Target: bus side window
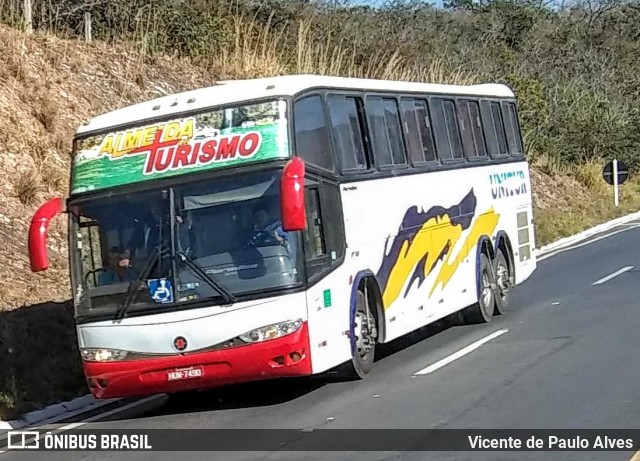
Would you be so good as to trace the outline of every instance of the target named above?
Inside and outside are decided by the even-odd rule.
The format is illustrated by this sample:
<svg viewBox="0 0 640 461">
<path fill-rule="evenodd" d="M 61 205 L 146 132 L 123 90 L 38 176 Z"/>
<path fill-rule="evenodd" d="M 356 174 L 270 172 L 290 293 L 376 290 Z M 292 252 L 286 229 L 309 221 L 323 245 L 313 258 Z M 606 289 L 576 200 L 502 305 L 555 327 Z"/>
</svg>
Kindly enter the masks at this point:
<svg viewBox="0 0 640 461">
<path fill-rule="evenodd" d="M 333 160 L 330 147 L 329 132 L 326 123 L 322 101 L 320 95 L 313 95 L 302 99 L 295 102 L 293 110 L 295 135 L 296 154 L 307 162 L 333 172 Z"/>
<path fill-rule="evenodd" d="M 468 159 L 474 159 L 486 156 L 486 148 L 484 136 L 482 130 L 482 124 L 480 116 L 479 102 L 467 100 L 458 100 L 458 111 L 464 151 Z"/>
<path fill-rule="evenodd" d="M 327 99 L 328 103 L 332 130 L 336 151 L 336 157 L 339 159 L 341 171 L 366 170 L 370 168 L 365 147 L 365 141 L 363 131 L 363 123 L 360 110 L 358 106 L 361 98 L 339 95 L 329 95 Z"/>
<path fill-rule="evenodd" d="M 520 129 L 518 121 L 517 112 L 515 104 L 511 102 L 503 103 L 503 116 L 508 140 L 509 150 L 512 155 L 523 155 L 523 147 L 520 133 Z"/>
<path fill-rule="evenodd" d="M 495 135 L 497 140 L 497 144 L 498 150 L 495 154 L 497 156 L 504 156 L 508 155 L 507 136 L 500 106 L 500 104 L 496 102 L 490 102 L 492 124 Z"/>
<path fill-rule="evenodd" d="M 377 96 L 371 96 L 366 99 L 366 109 L 372 141 L 375 161 L 378 165 L 383 167 L 387 166 L 402 165 L 406 164 L 406 157 L 404 146 L 403 138 L 400 126 L 398 109 L 396 100 L 392 98 L 384 98 Z"/>
<path fill-rule="evenodd" d="M 459 160 L 464 158 L 460 130 L 458 124 L 454 101 L 440 98 L 432 98 L 431 103 L 431 110 L 433 117 L 433 124 L 438 154 L 438 157 L 442 160 Z"/>
</svg>

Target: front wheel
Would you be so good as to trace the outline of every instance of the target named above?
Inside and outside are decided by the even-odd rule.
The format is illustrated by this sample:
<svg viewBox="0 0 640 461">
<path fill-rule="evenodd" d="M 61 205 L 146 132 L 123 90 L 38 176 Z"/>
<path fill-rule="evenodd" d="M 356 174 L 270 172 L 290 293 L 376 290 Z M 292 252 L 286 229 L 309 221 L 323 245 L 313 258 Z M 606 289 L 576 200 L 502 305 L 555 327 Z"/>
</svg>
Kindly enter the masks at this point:
<svg viewBox="0 0 640 461">
<path fill-rule="evenodd" d="M 491 321 L 493 315 L 495 303 L 495 281 L 493 268 L 489 259 L 484 253 L 481 253 L 479 267 L 479 298 L 477 303 L 469 307 L 464 315 L 468 323 L 486 323 Z"/>
<path fill-rule="evenodd" d="M 355 379 L 363 379 L 369 374 L 373 367 L 377 337 L 376 321 L 371 311 L 367 296 L 362 290 L 358 290 L 356 301 L 356 309 L 353 328 L 354 336 L 354 345 L 352 349 L 352 358 L 349 369 L 349 375 Z"/>
</svg>

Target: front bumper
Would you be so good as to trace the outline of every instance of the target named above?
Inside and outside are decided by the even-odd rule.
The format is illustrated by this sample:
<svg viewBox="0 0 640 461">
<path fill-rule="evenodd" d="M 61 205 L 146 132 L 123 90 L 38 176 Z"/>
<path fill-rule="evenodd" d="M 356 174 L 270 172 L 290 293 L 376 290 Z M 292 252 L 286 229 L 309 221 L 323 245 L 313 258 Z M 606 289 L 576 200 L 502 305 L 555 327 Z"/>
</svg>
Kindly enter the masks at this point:
<svg viewBox="0 0 640 461">
<path fill-rule="evenodd" d="M 94 397 L 101 399 L 138 396 L 204 389 L 237 383 L 283 377 L 308 376 L 312 371 L 307 323 L 305 321 L 298 331 L 283 337 L 254 344 L 215 351 L 129 361 L 113 362 L 82 362 L 88 385 Z M 201 376 L 171 381 L 168 380 L 168 373 L 177 370 L 186 370 L 195 368 L 201 369 Z"/>
</svg>

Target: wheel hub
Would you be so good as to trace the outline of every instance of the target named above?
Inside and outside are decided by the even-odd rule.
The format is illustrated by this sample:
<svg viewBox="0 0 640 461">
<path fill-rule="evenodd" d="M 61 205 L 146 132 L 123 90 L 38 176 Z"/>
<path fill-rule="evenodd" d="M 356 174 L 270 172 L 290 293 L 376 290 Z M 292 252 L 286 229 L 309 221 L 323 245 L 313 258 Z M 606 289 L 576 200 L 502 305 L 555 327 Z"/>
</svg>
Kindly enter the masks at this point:
<svg viewBox="0 0 640 461">
<path fill-rule="evenodd" d="M 374 329 L 370 323 L 372 319 L 368 321 L 365 313 L 358 311 L 355 317 L 355 325 L 354 329 L 356 338 L 356 347 L 360 355 L 364 356 L 372 350 Z"/>
<path fill-rule="evenodd" d="M 487 272 L 484 272 L 482 277 L 483 283 L 482 294 L 484 306 L 491 306 L 492 304 L 493 288 L 491 283 Z"/>
<path fill-rule="evenodd" d="M 498 264 L 497 271 L 497 284 L 502 294 L 505 296 L 507 295 L 511 286 L 511 282 L 508 268 L 502 264 Z"/>
</svg>

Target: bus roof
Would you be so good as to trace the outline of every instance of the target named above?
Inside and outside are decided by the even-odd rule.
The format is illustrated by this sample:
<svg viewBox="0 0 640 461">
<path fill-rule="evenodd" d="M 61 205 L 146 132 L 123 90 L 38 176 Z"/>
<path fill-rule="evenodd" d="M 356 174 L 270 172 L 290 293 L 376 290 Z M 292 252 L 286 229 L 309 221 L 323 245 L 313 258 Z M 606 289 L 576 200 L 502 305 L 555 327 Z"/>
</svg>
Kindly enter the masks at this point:
<svg viewBox="0 0 640 461">
<path fill-rule="evenodd" d="M 460 94 L 491 97 L 502 97 L 513 98 L 514 94 L 508 86 L 500 84 L 458 85 L 432 84 L 397 81 L 309 75 L 290 75 L 244 80 L 217 81 L 213 86 L 165 96 L 129 106 L 97 116 L 78 128 L 76 135 L 105 130 L 111 127 L 116 127 L 156 118 L 202 109 L 213 106 L 226 105 L 272 96 L 293 96 L 305 90 L 313 88 L 370 90 L 381 91 L 396 91 L 425 93 Z"/>
</svg>

